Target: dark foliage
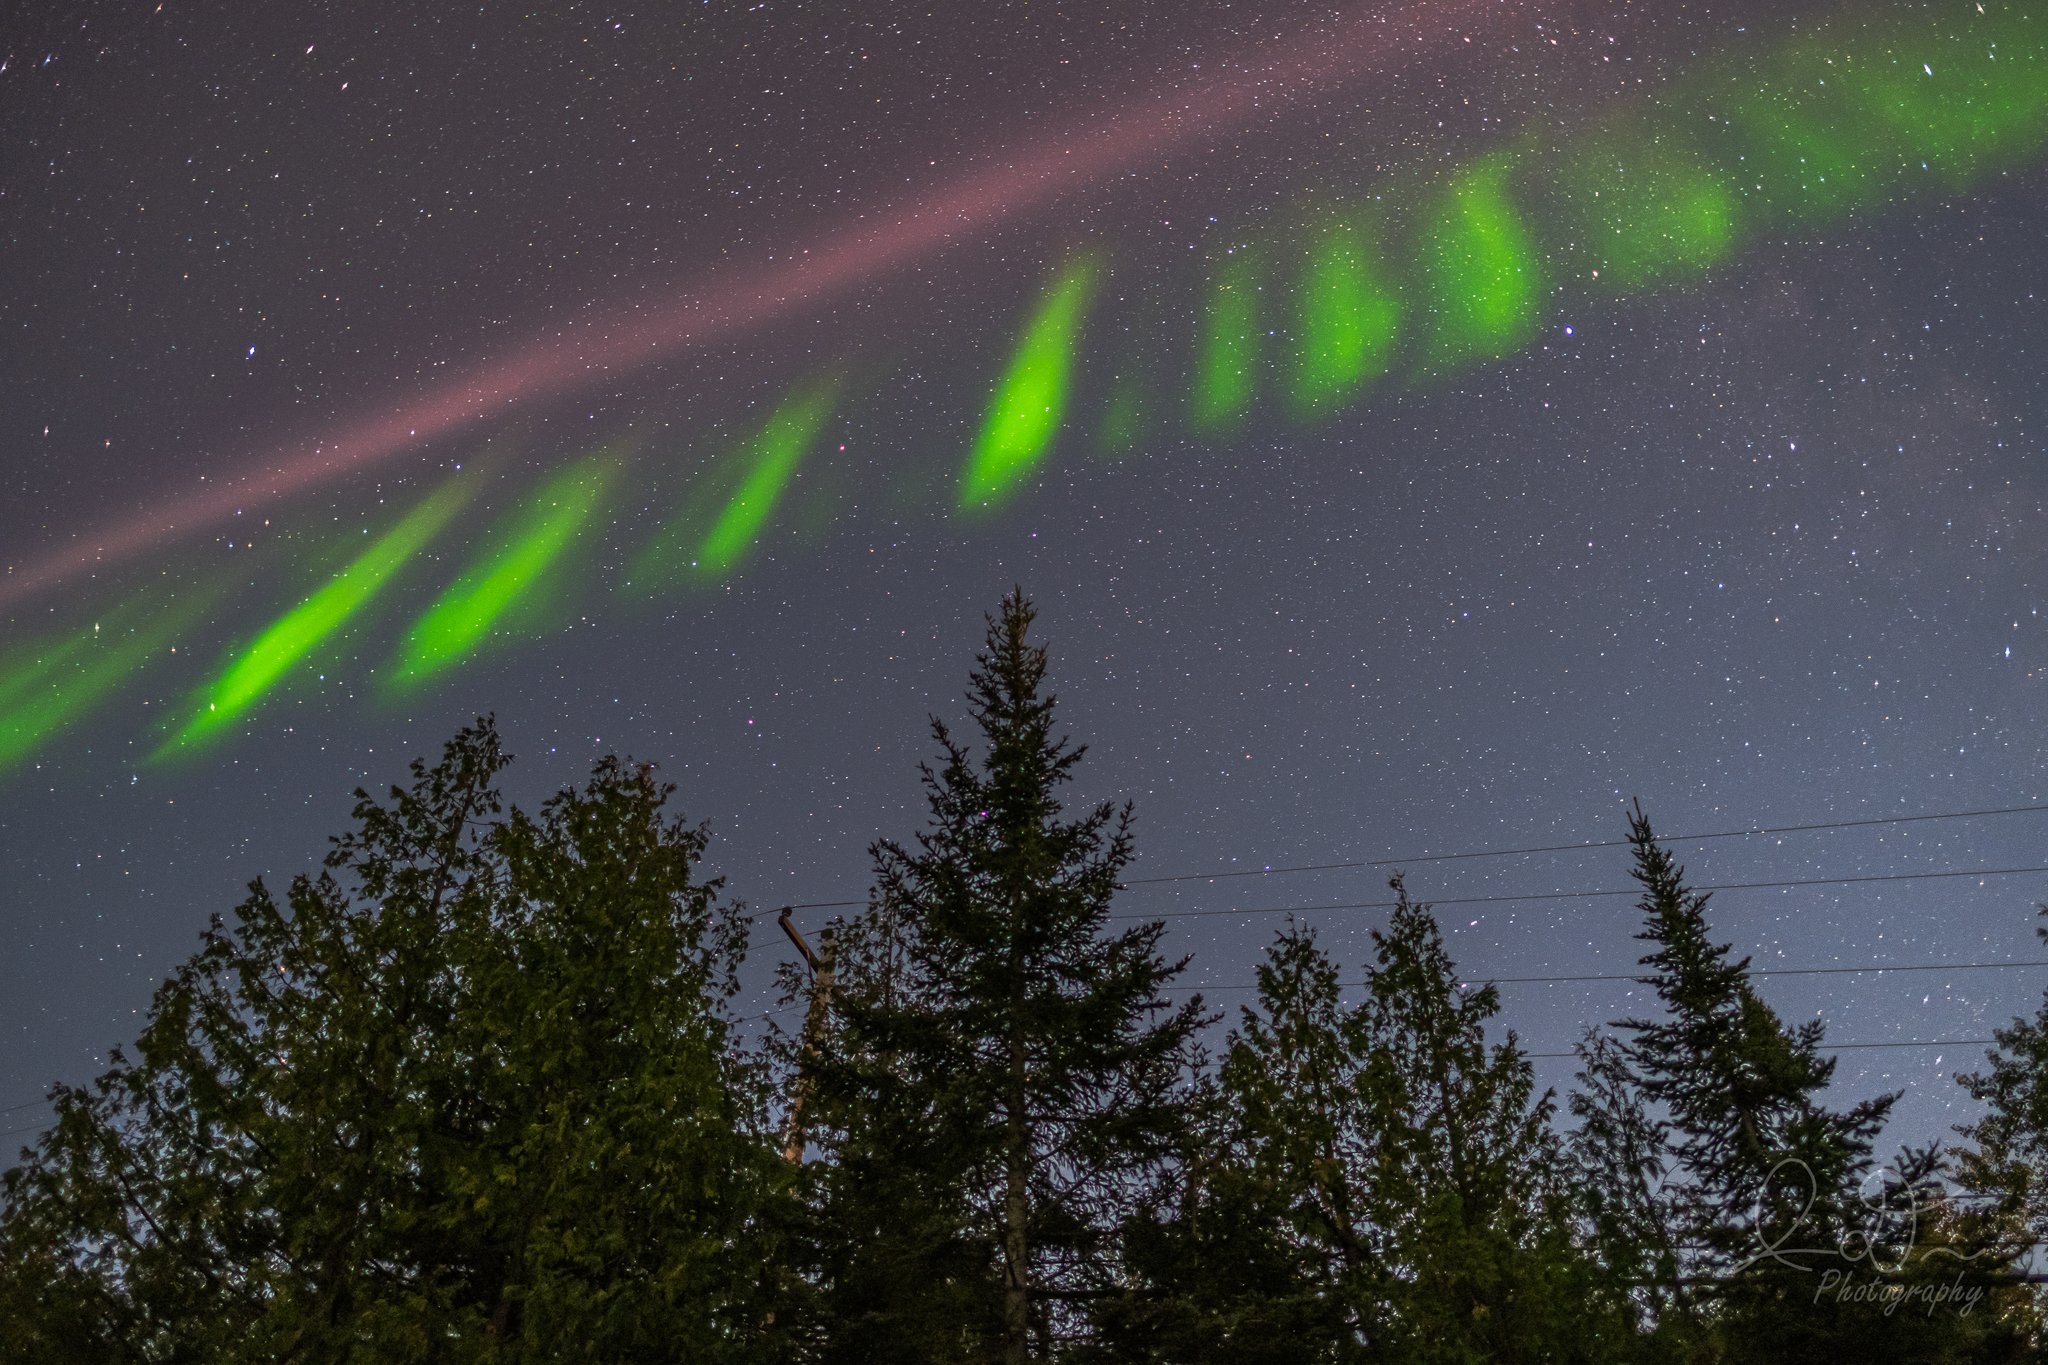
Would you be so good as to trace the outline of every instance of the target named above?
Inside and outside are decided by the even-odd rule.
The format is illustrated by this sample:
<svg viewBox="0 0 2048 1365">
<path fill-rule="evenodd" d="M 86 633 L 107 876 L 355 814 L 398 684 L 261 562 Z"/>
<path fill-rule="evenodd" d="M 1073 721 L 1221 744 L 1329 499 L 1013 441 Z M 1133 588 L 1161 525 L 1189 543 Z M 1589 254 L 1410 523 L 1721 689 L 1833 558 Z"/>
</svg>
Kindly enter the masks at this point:
<svg viewBox="0 0 2048 1365">
<path fill-rule="evenodd" d="M 1985 1071 L 1959 1078 L 1982 1109 L 1957 1152 L 1910 1148 L 1881 1168 L 1874 1154 L 1891 1096 L 1835 1108 L 1822 1025 L 1781 1021 L 1639 809 L 1629 823 L 1653 1011 L 1586 1033 L 1565 1123 L 1500 1013 L 1494 987 L 1462 981 L 1433 915 L 1404 888 L 1356 983 L 1297 925 L 1277 936 L 1218 1066 L 1206 1065 L 1200 999 L 1179 998 L 1161 924 L 1111 919 L 1133 844 L 1130 806 L 1062 804 L 1084 751 L 1059 735 L 1028 601 L 1006 598 L 970 680 L 971 749 L 934 721 L 939 763 L 922 769 L 929 819 L 912 843 L 877 842 L 868 910 L 824 934 L 811 978 L 785 977 L 807 1020 L 798 1035 L 740 1036 L 728 1014 L 747 923 L 696 870 L 707 836 L 667 813 L 668 787 L 614 759 L 530 816 L 503 803 L 496 732 L 480 721 L 382 802 L 359 792 L 353 829 L 279 900 L 262 882 L 156 993 L 139 1039 L 93 1084 L 54 1090 L 56 1124 L 0 1180 L 0 1362 L 256 1362 L 1025 1362 L 1733 1365 L 1862 1360 L 1985 1364 L 2042 1360 L 2038 1293 L 2016 1273 L 2048 1238 L 2048 1009 L 1999 1031 Z"/>
<path fill-rule="evenodd" d="M 493 782 L 504 763 L 492 726 L 479 722 L 384 804 L 358 792 L 355 830 L 337 840 L 321 875 L 295 879 L 283 904 L 261 884 L 157 993 L 133 1060 L 121 1057 L 94 1086 L 58 1092 L 59 1124 L 6 1180 L 0 1278 L 9 1320 L 0 1356 L 21 1360 L 680 1360 L 768 1358 L 764 1290 L 781 1166 L 757 1131 L 754 1078 L 732 1058 L 723 1015 L 742 925 L 693 874 L 704 835 L 662 814 L 667 793 L 646 772 L 607 759 L 584 788 L 555 796 L 536 817 L 503 810 Z"/>
<path fill-rule="evenodd" d="M 1164 927 L 1154 921 L 1111 933 L 1108 919 L 1119 876 L 1131 857 L 1131 810 L 1104 804 L 1068 819 L 1058 794 L 1085 753 L 1054 733 L 1055 698 L 1043 688 L 1047 654 L 1027 639 L 1034 613 L 1020 593 L 1005 599 L 970 682 L 969 713 L 983 743 L 979 761 L 936 720 L 941 766 L 923 769 L 930 821 L 911 847 L 885 840 L 874 847 L 876 882 L 869 913 L 838 936 L 839 981 L 832 1043 L 820 1065 L 818 1096 L 828 1160 L 819 1179 L 821 1328 L 828 1358 L 869 1360 L 1027 1359 L 1086 1337 L 1092 1308 L 1120 1292 L 1118 1235 L 1127 1215 L 1161 1179 L 1187 1130 L 1200 1000 L 1169 1006 L 1160 992 L 1181 969 L 1158 951 Z"/>
<path fill-rule="evenodd" d="M 1341 1004 L 1337 968 L 1304 929 L 1284 931 L 1259 971 L 1260 1004 L 1245 1011 L 1221 1070 L 1221 1127 L 1211 1151 L 1193 1168 L 1171 1221 L 1151 1229 L 1147 1267 L 1170 1311 L 1129 1325 L 1122 1337 L 1141 1358 L 1263 1360 L 1283 1344 L 1294 1361 L 1614 1360 L 1632 1333 L 1622 1306 L 1575 1243 L 1570 1192 L 1561 1177 L 1550 1095 L 1534 1093 L 1532 1072 L 1513 1035 L 1489 1047 L 1484 1028 L 1500 1007 L 1493 987 L 1463 988 L 1428 907 L 1412 902 L 1397 878 L 1398 905 L 1386 930 L 1377 932 L 1363 1000 L 1349 1010 Z"/>
</svg>

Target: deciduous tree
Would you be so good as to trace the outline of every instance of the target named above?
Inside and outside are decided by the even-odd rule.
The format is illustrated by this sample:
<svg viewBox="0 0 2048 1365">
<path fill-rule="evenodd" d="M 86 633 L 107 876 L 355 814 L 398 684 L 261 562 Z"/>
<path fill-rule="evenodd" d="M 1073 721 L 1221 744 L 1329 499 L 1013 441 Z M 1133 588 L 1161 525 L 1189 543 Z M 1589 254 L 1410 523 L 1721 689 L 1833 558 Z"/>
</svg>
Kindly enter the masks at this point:
<svg viewBox="0 0 2048 1365">
<path fill-rule="evenodd" d="M 0 1236 L 0 1295 L 14 1312 L 0 1355 L 22 1360 L 739 1360 L 772 1358 L 768 1288 L 780 1163 L 759 1121 L 755 1080 L 732 1048 L 723 1011 L 743 933 L 737 916 L 695 872 L 705 835 L 664 811 L 669 791 L 644 770 L 611 760 L 533 815 L 504 810 L 495 781 L 506 760 L 488 721 L 465 731 L 386 802 L 358 793 L 355 828 L 337 840 L 320 875 L 297 877 L 281 902 L 262 882 L 157 992 L 138 1045 L 93 1086 L 58 1092 L 59 1121 L 24 1165 L 6 1173 Z"/>
</svg>

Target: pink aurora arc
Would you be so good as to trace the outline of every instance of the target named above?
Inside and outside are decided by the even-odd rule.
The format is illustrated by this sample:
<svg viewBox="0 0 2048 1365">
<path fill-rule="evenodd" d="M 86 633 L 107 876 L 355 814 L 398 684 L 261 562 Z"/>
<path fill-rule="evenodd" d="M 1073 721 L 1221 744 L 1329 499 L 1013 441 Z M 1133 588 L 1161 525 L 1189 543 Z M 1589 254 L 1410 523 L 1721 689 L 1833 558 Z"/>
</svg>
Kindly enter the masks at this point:
<svg viewBox="0 0 2048 1365">
<path fill-rule="evenodd" d="M 1497 0 L 1427 0 L 1385 13 L 1355 11 L 1333 26 L 1301 33 L 1273 47 L 1262 59 L 1179 85 L 1113 114 L 1051 134 L 1018 150 L 1007 165 L 966 176 L 936 193 L 871 215 L 888 225 L 846 228 L 770 268 L 727 274 L 642 316 L 626 315 L 568 336 L 535 343 L 437 387 L 396 412 L 362 420 L 317 440 L 296 459 L 251 466 L 205 490 L 166 498 L 0 574 L 0 606 L 22 600 L 83 570 L 106 566 L 378 463 L 520 404 L 559 397 L 625 369 L 637 369 L 708 341 L 777 319 L 1070 192 L 1092 187 L 1208 136 L 1244 126 L 1341 85 L 1471 36 L 1462 21 L 1509 10 Z"/>
</svg>

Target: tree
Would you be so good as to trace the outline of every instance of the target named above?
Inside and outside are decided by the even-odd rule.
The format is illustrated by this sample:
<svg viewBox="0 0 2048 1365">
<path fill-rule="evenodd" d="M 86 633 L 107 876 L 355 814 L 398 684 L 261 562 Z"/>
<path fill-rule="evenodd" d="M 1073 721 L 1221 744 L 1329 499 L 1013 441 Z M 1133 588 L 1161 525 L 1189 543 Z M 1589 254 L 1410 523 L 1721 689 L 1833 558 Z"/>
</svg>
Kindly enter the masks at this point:
<svg viewBox="0 0 2048 1365">
<path fill-rule="evenodd" d="M 534 817 L 504 809 L 494 781 L 506 762 L 490 721 L 479 721 L 384 804 L 358 791 L 354 830 L 337 839 L 321 875 L 295 878 L 282 905 L 261 882 L 156 994 L 133 1061 L 121 1056 L 94 1086 L 57 1092 L 59 1124 L 5 1180 L 0 1235 L 0 1302 L 19 1312 L 0 1358 L 126 1360 L 744 1360 L 774 1355 L 767 1319 L 781 1163 L 760 1123 L 757 1080 L 729 1043 L 724 1015 L 744 924 L 694 872 L 706 837 L 663 810 L 670 791 L 644 770 L 605 759 L 583 789 L 560 792 Z"/>
<path fill-rule="evenodd" d="M 1913 1152 L 1902 1158 L 1905 1180 L 1879 1180 L 1872 1147 L 1897 1094 L 1831 1109 L 1823 1099 L 1836 1063 L 1823 1055 L 1824 1028 L 1818 1019 L 1788 1028 L 1753 988 L 1749 960 L 1712 941 L 1706 915 L 1709 896 L 1694 891 L 1638 806 L 1628 829 L 1644 924 L 1636 936 L 1653 947 L 1640 961 L 1664 1010 L 1659 1017 L 1621 1020 L 1622 1041 L 1583 1048 L 1582 1150 L 1591 1173 L 1607 1176 L 1598 1220 L 1609 1262 L 1647 1274 L 1651 1299 L 1664 1313 L 1667 1336 L 1730 1360 L 1819 1359 L 1849 1351 L 1902 1359 L 1938 1359 L 1954 1323 L 1905 1324 L 1886 1311 L 1883 1298 L 1818 1292 L 1860 1277 L 1873 1295 L 1902 1280 L 1913 1250 L 1895 1206 L 1931 1179 L 1935 1167 Z"/>
<path fill-rule="evenodd" d="M 1339 1003 L 1338 971 L 1307 931 L 1292 926 L 1280 935 L 1257 970 L 1258 1006 L 1244 1009 L 1216 1080 L 1204 1088 L 1201 1121 L 1173 1182 L 1131 1220 L 1126 1235 L 1132 1270 L 1144 1291 L 1116 1307 L 1105 1341 L 1111 1359 L 1209 1362 L 1218 1365 L 1364 1360 L 1377 1341 L 1383 1263 L 1364 1182 L 1371 1142 L 1357 1037 Z"/>
<path fill-rule="evenodd" d="M 1500 1010 L 1498 989 L 1490 983 L 1470 990 L 1460 980 L 1429 907 L 1412 901 L 1398 876 L 1392 883 L 1398 901 L 1386 930 L 1373 933 L 1376 962 L 1369 968 L 1361 1025 L 1377 1141 L 1374 1200 L 1390 1236 L 1395 1279 L 1390 1299 L 1395 1351 L 1415 1361 L 1597 1360 L 1613 1358 L 1623 1325 L 1610 1298 L 1572 1245 L 1568 1191 L 1561 1181 L 1552 1094 L 1535 1092 L 1532 1067 L 1513 1031 L 1489 1049 L 1485 1026 Z"/>
<path fill-rule="evenodd" d="M 1621 1359 L 1633 1336 L 1617 1296 L 1576 1249 L 1548 1094 L 1535 1094 L 1532 1067 L 1512 1034 L 1490 1046 L 1485 1029 L 1500 1007 L 1494 987 L 1464 988 L 1432 914 L 1396 881 L 1397 904 L 1386 930 L 1374 932 L 1375 955 L 1359 1005 L 1342 1007 L 1337 968 L 1304 928 L 1283 931 L 1258 971 L 1259 999 L 1233 1034 L 1220 1078 L 1230 1133 L 1202 1186 L 1190 1190 L 1166 1239 L 1178 1255 L 1156 1255 L 1162 1297 L 1181 1306 L 1151 1358 L 1250 1361 L 1283 1357 L 1303 1361 L 1564 1361 Z"/>
<path fill-rule="evenodd" d="M 2048 1189 L 2048 992 L 2033 1019 L 2015 1018 L 2009 1026 L 1994 1031 L 1995 1045 L 1986 1055 L 1988 1070 L 1958 1075 L 1958 1081 L 1985 1110 L 1974 1122 L 1958 1126 L 1957 1133 L 1973 1145 L 1962 1154 L 1966 1183 L 1980 1195 L 1991 1197 L 2008 1218 L 2019 1217 L 2033 1237 L 2048 1234 L 2048 1206 L 2042 1197 Z M 2048 927 L 2036 927 L 2037 936 L 2048 943 Z M 2048 905 L 2039 911 L 2048 918 Z"/>
<path fill-rule="evenodd" d="M 1027 638 L 1035 613 L 1020 591 L 1005 598 L 971 676 L 968 710 L 985 746 L 979 761 L 935 718 L 941 765 L 922 769 L 930 820 L 912 847 L 884 840 L 873 847 L 876 880 L 868 913 L 838 935 L 834 1030 L 816 1074 L 817 1133 L 831 1160 L 819 1167 L 821 1334 L 834 1358 L 869 1361 L 1042 1358 L 1086 1333 L 1090 1307 L 1118 1292 L 1117 1232 L 1127 1212 L 1168 1165 L 1188 1122 L 1188 1089 L 1202 1015 L 1198 998 L 1170 1008 L 1160 994 L 1184 964 L 1163 958 L 1159 922 L 1110 932 L 1112 899 L 1132 854 L 1131 807 L 1105 804 L 1068 819 L 1058 793 L 1086 752 L 1054 733 L 1055 698 L 1044 690 L 1047 653 Z"/>
<path fill-rule="evenodd" d="M 1896 1096 L 1866 1101 L 1838 1114 L 1818 1100 L 1832 1078 L 1835 1062 L 1820 1055 L 1825 1028 L 1817 1019 L 1789 1029 L 1752 988 L 1748 958 L 1732 959 L 1728 945 L 1712 943 L 1705 912 L 1711 896 L 1687 888 L 1683 870 L 1661 845 L 1639 807 L 1631 816 L 1629 835 L 1645 924 L 1636 937 L 1654 946 L 1641 962 L 1665 1012 L 1662 1018 L 1625 1020 L 1618 1026 L 1632 1036 L 1626 1047 L 1646 1099 L 1666 1111 L 1672 1154 L 1685 1170 L 1688 1228 L 1727 1265 L 1745 1259 L 1759 1235 L 1773 1241 L 1799 1216 L 1800 1191 L 1784 1180 L 1784 1162 L 1803 1163 L 1818 1202 L 1808 1231 L 1821 1237 L 1842 1226 L 1859 1181 L 1871 1167 L 1872 1142 Z M 1750 1217 L 1761 1199 L 1765 1224 L 1757 1227 Z"/>
<path fill-rule="evenodd" d="M 1958 1154 L 1958 1180 L 1969 1198 L 1948 1219 L 1953 1238 L 1965 1248 L 1961 1259 L 1991 1280 L 2010 1271 L 2048 1239 L 2048 1102 L 2048 992 L 2033 1018 L 2016 1018 L 2006 1027 L 1994 1031 L 1995 1046 L 1986 1053 L 1987 1070 L 1959 1075 L 1958 1080 L 1983 1109 L 1978 1119 L 1956 1128 L 1969 1145 Z M 2018 1332 L 2038 1342 L 2042 1334 L 2041 1306 L 2033 1294 L 2008 1288 L 1995 1296 L 2000 1315 Z M 2048 943 L 2048 928 L 2036 927 L 2036 935 Z"/>
<path fill-rule="evenodd" d="M 1576 1050 L 1581 1065 L 1568 1107 L 1576 1123 L 1566 1145 L 1587 1246 L 1599 1260 L 1610 1283 L 1620 1290 L 1648 1359 L 1687 1359 L 1702 1337 L 1697 1298 L 1685 1275 L 1686 1246 L 1664 1183 L 1670 1165 L 1668 1124 L 1652 1113 L 1626 1052 L 1614 1034 L 1588 1027 Z"/>
<path fill-rule="evenodd" d="M 1292 1234 L 1285 1192 L 1255 1171 L 1231 1133 L 1229 1116 L 1218 1097 L 1204 1102 L 1204 1117 L 1170 1183 L 1126 1222 L 1123 1238 L 1126 1268 L 1136 1290 L 1105 1305 L 1095 1359 L 1124 1362 L 1202 1362 L 1206 1365 L 1299 1365 L 1355 1355 L 1351 1309 L 1329 1290 L 1312 1244 Z"/>
</svg>

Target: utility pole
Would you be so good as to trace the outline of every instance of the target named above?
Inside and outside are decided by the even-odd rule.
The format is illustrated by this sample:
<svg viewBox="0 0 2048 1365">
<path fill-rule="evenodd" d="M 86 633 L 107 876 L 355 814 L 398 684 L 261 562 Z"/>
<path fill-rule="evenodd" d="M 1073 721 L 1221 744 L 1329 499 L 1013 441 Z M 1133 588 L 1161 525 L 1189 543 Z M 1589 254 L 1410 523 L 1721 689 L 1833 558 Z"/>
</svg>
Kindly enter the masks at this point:
<svg viewBox="0 0 2048 1365">
<path fill-rule="evenodd" d="M 793 1165 L 802 1165 L 807 1140 L 803 1114 L 815 1082 L 814 1067 L 824 1044 L 833 986 L 833 941 L 829 928 L 821 934 L 821 950 L 815 954 L 800 931 L 792 924 L 790 907 L 784 907 L 778 915 L 778 923 L 803 957 L 812 978 L 809 1005 L 801 1039 L 799 1065 L 785 1127 L 783 1155 Z"/>
</svg>

